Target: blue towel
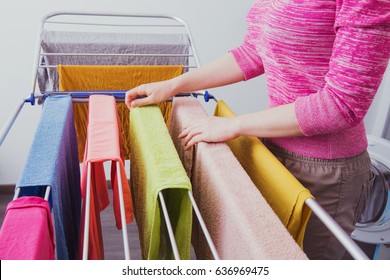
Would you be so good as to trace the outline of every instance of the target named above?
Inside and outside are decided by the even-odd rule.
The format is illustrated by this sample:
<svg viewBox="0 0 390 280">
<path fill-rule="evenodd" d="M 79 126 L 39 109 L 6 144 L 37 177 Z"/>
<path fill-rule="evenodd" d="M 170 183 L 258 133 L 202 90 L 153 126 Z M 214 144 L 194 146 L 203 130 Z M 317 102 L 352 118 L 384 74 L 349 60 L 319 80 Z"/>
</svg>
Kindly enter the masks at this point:
<svg viewBox="0 0 390 280">
<path fill-rule="evenodd" d="M 38 195 L 45 190 L 46 186 L 51 186 L 50 202 L 54 213 L 54 219 L 57 259 L 76 259 L 78 255 L 78 243 L 80 219 L 81 200 L 80 187 L 80 171 L 78 159 L 76 134 L 74 124 L 71 97 L 67 96 L 48 97 L 44 104 L 40 122 L 36 131 L 28 157 L 22 173 L 16 186 L 21 188 L 20 196 L 33 195 Z"/>
</svg>

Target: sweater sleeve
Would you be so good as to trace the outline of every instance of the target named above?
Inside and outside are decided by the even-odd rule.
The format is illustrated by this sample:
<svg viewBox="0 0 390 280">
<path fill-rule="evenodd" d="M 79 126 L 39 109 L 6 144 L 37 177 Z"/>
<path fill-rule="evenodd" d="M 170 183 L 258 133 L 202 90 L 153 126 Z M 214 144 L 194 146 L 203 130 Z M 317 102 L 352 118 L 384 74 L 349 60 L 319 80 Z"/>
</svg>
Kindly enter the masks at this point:
<svg viewBox="0 0 390 280">
<path fill-rule="evenodd" d="M 238 47 L 230 51 L 234 56 L 236 61 L 243 73 L 246 80 L 256 77 L 264 73 L 264 69 L 263 65 L 262 60 L 257 51 L 255 42 L 256 38 L 255 32 L 253 32 L 253 18 L 256 14 L 255 7 L 254 5 L 249 11 L 247 15 L 247 32 L 244 37 L 243 43 Z"/>
<path fill-rule="evenodd" d="M 325 85 L 319 92 L 306 96 L 298 97 L 295 103 L 295 109 L 299 125 L 304 135 L 308 136 L 331 133 L 356 126 L 362 121 L 369 108 L 381 82 L 389 60 L 390 44 L 390 1 L 376 0 L 357 1 L 351 0 L 337 0 L 336 18 L 334 27 L 336 35 L 329 66 L 329 70 L 325 77 Z"/>
</svg>

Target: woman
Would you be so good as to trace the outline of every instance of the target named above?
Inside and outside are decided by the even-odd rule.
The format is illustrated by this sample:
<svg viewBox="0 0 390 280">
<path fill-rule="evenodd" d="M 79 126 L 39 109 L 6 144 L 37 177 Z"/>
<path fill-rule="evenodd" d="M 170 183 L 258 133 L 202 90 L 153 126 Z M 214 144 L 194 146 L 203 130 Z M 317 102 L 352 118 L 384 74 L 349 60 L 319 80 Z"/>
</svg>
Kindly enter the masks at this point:
<svg viewBox="0 0 390 280">
<path fill-rule="evenodd" d="M 221 142 L 243 135 L 256 136 L 262 138 L 268 147 L 304 186 L 308 188 L 322 206 L 348 233 L 352 232 L 355 224 L 361 213 L 370 189 L 372 179 L 370 158 L 366 150 L 367 142 L 363 119 L 380 84 L 389 60 L 390 18 L 390 1 L 354 1 L 350 0 L 304 1 L 262 0 L 254 3 L 247 16 L 248 31 L 242 45 L 210 64 L 167 81 L 142 85 L 125 93 L 128 108 L 161 102 L 180 92 L 188 92 L 222 86 L 253 78 L 266 72 L 269 109 L 233 118 L 211 117 L 194 121 L 178 136 L 185 139 L 185 146 L 189 147 L 199 142 Z M 313 214 L 308 224 L 304 241 L 304 250 L 310 259 L 342 259 L 346 250 Z"/>
</svg>

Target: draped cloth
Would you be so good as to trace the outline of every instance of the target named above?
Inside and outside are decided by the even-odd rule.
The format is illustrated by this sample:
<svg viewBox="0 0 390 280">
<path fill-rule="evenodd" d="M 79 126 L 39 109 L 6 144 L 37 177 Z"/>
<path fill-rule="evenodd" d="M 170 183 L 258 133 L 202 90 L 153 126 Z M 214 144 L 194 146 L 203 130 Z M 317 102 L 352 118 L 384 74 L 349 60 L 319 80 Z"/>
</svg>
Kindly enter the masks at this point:
<svg viewBox="0 0 390 280">
<path fill-rule="evenodd" d="M 81 201 L 80 184 L 80 171 L 78 159 L 76 133 L 73 120 L 72 100 L 70 96 L 57 96 L 53 97 L 49 97 L 44 101 L 43 109 L 24 168 L 16 186 L 21 188 L 20 196 L 35 195 L 42 196 L 47 186 L 51 186 L 50 198 L 50 202 L 54 216 L 57 259 L 77 259 L 78 255 L 78 245 L 80 218 Z"/>
<path fill-rule="evenodd" d="M 172 111 L 169 131 L 192 184 L 194 196 L 203 218 L 213 240 L 220 258 L 224 260 L 253 259 L 308 259 L 273 211 L 233 154 L 226 143 L 199 143 L 190 150 L 184 150 L 183 139 L 177 138 L 181 131 L 195 118 L 207 117 L 207 114 L 197 99 L 193 97 L 179 97 L 173 99 Z M 192 243 L 197 259 L 214 259 L 198 222 L 194 220 Z"/>
<path fill-rule="evenodd" d="M 145 33 L 91 32 L 43 30 L 41 46 L 43 53 L 51 54 L 55 53 L 57 55 L 42 55 L 42 64 L 47 65 L 188 65 L 189 59 L 190 40 L 186 34 L 169 34 Z M 38 85 L 41 92 L 48 91 L 59 91 L 59 77 L 56 69 L 52 68 L 38 68 Z M 61 55 L 62 53 L 95 54 L 97 55 Z"/>
<path fill-rule="evenodd" d="M 309 207 L 305 204 L 306 199 L 314 197 L 310 193 L 280 162 L 265 146 L 257 137 L 242 136 L 227 142 L 233 153 L 241 164 L 267 201 L 299 245 L 302 247 L 304 234 L 311 211 Z M 225 102 L 219 100 L 215 109 L 215 116 L 224 117 L 235 117 L 234 112 L 229 108 Z"/>
<path fill-rule="evenodd" d="M 57 68 L 59 76 L 59 91 L 82 91 L 105 90 L 128 90 L 141 84 L 166 80 L 182 74 L 183 70 L 183 66 L 100 66 L 72 65 L 66 66 L 59 65 Z M 78 142 L 79 161 L 82 162 L 85 148 L 84 146 L 86 137 L 88 108 L 87 103 L 74 103 L 74 116 Z M 117 104 L 120 121 L 122 142 L 125 159 L 130 159 L 129 128 L 129 115 L 127 106 L 122 102 Z M 171 103 L 167 102 L 162 102 L 160 108 L 167 123 L 169 118 Z"/>
<path fill-rule="evenodd" d="M 55 247 L 54 232 L 49 202 L 40 197 L 36 196 L 25 196 L 16 199 L 10 202 L 7 207 L 3 223 L 0 232 L 0 260 L 54 260 L 55 256 Z"/>
<path fill-rule="evenodd" d="M 161 215 L 158 195 L 162 191 L 167 208 L 181 259 L 190 259 L 190 254 L 192 219 L 192 209 L 188 194 L 191 189 L 191 183 L 178 156 L 160 110 L 156 105 L 135 108 L 130 111 L 130 143 L 132 157 L 131 161 L 130 176 L 131 188 L 133 192 L 136 219 L 139 231 L 143 259 L 172 259 L 173 255 L 164 220 Z"/>
<path fill-rule="evenodd" d="M 80 242 L 84 238 L 84 224 L 86 211 L 85 206 L 86 193 L 88 170 L 88 163 L 91 167 L 91 189 L 89 239 L 89 259 L 104 259 L 103 241 L 102 236 L 100 218 L 100 213 L 110 204 L 103 163 L 106 161 L 111 161 L 111 181 L 113 192 L 113 206 L 117 229 L 122 229 L 120 207 L 118 181 L 118 176 L 122 177 L 121 178 L 126 220 L 129 224 L 133 219 L 133 210 L 131 194 L 124 166 L 123 154 L 121 148 L 121 137 L 119 123 L 115 98 L 111 96 L 97 95 L 92 95 L 89 99 L 89 113 L 87 135 L 87 139 L 83 166 L 81 176 L 81 191 L 83 200 L 81 233 Z M 117 161 L 121 169 L 117 171 Z"/>
</svg>

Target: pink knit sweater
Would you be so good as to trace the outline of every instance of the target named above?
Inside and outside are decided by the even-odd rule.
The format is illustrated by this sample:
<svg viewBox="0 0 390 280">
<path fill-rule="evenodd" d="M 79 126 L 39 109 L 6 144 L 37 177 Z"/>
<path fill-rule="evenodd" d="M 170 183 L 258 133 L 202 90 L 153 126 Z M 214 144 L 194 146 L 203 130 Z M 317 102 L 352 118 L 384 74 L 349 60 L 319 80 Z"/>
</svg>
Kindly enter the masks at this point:
<svg viewBox="0 0 390 280">
<path fill-rule="evenodd" d="M 295 110 L 300 128 L 305 136 L 290 138 L 274 138 L 270 140 L 281 147 L 301 155 L 318 158 L 333 159 L 354 156 L 364 151 L 367 147 L 366 134 L 363 119 L 378 89 L 389 60 L 390 46 L 390 0 L 324 0 L 320 1 L 298 0 L 259 0 L 254 3 L 247 16 L 248 31 L 241 46 L 231 51 L 247 79 L 266 73 L 267 79 L 267 89 L 270 107 L 295 102 Z"/>
</svg>

